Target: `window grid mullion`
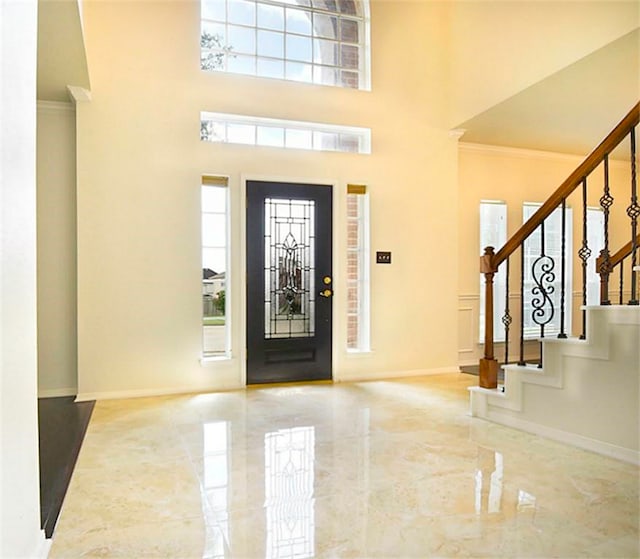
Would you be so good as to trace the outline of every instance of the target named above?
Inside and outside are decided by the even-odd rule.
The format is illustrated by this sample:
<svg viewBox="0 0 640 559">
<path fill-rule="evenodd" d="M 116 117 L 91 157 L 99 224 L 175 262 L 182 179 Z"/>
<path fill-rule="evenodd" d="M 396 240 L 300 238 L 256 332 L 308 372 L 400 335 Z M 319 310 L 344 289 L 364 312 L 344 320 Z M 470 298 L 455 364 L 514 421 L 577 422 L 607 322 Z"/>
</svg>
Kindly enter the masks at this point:
<svg viewBox="0 0 640 559">
<path fill-rule="evenodd" d="M 349 14 L 339 11 L 333 11 L 313 6 L 292 6 L 291 4 L 274 0 L 253 0 L 255 19 L 254 25 L 238 23 L 233 25 L 247 29 L 253 28 L 256 51 L 252 54 L 237 54 L 240 56 L 253 59 L 252 70 L 247 69 L 243 72 L 241 68 L 235 71 L 252 75 L 260 75 L 258 71 L 258 58 L 276 62 L 282 62 L 284 66 L 284 79 L 299 79 L 287 75 L 286 68 L 288 62 L 305 65 L 311 69 L 310 82 L 331 85 L 360 88 L 362 84 L 362 76 L 366 65 L 365 38 L 368 34 L 365 17 L 357 14 Z M 258 25 L 257 12 L 260 5 L 277 7 L 282 9 L 284 36 L 284 58 L 258 55 L 258 30 L 280 32 Z M 287 44 L 286 36 L 303 37 L 311 40 L 311 61 L 292 60 Z M 290 11 L 305 13 L 311 23 L 311 29 L 309 34 L 290 31 L 287 16 Z M 313 24 L 315 15 L 320 15 L 336 19 L 335 37 L 320 36 Z M 336 53 L 336 62 L 316 61 L 318 50 L 317 40 L 325 40 L 335 45 Z M 354 46 L 357 50 L 357 64 L 354 69 L 343 66 L 343 46 Z M 342 39 L 342 26 L 345 21 L 355 22 L 359 38 L 357 42 Z M 229 38 L 229 26 L 230 0 L 225 0 L 225 21 L 208 18 L 201 18 L 202 23 L 223 24 L 228 44 Z M 208 49 L 208 53 L 222 53 L 222 70 L 230 72 L 230 56 L 224 47 Z M 323 69 L 332 71 L 334 77 L 323 78 Z M 344 73 L 355 77 L 346 81 L 342 78 Z M 301 81 L 307 81 L 304 77 Z"/>
<path fill-rule="evenodd" d="M 333 11 L 313 6 L 298 6 L 300 5 L 292 6 L 291 4 L 284 2 L 280 2 L 273 0 L 254 0 L 256 5 L 261 4 L 287 8 L 288 7 L 292 7 L 303 11 L 307 11 L 311 13 L 316 13 L 329 16 L 345 17 L 346 18 L 360 21 L 364 19 L 363 17 L 356 14 L 348 14 L 338 11 Z"/>
</svg>

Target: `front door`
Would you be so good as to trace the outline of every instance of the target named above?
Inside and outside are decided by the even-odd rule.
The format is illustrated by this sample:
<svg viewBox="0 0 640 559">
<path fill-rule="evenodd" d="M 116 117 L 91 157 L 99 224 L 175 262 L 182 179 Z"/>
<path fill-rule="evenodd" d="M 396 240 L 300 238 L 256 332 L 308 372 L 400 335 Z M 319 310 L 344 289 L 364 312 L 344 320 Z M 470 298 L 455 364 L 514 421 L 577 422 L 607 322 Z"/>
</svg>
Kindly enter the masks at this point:
<svg viewBox="0 0 640 559">
<path fill-rule="evenodd" d="M 247 384 L 331 379 L 333 278 L 332 274 L 332 186 L 256 181 L 247 181 Z"/>
</svg>

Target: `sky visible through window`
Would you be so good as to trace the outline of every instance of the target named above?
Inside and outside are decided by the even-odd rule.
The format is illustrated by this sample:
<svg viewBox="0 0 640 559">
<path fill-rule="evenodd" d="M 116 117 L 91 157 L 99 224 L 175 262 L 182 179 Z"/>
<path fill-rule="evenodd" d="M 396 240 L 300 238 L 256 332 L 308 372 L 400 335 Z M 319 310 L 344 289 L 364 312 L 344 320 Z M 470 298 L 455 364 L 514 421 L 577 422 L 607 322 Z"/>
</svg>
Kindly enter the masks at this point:
<svg viewBox="0 0 640 559">
<path fill-rule="evenodd" d="M 367 89 L 368 21 L 363 15 L 365 4 L 360 0 L 262 0 L 201 0 L 201 64 L 203 69 L 253 75 L 264 77 L 353 88 Z"/>
<path fill-rule="evenodd" d="M 203 267 L 214 271 L 218 274 L 226 271 L 227 250 L 226 217 L 226 187 L 208 186 L 202 186 L 202 257 Z"/>
<path fill-rule="evenodd" d="M 260 146 L 323 151 L 332 151 L 365 154 L 371 154 L 371 130 L 366 128 L 299 121 L 293 121 L 234 114 L 201 112 L 201 139 L 205 141 Z"/>
</svg>

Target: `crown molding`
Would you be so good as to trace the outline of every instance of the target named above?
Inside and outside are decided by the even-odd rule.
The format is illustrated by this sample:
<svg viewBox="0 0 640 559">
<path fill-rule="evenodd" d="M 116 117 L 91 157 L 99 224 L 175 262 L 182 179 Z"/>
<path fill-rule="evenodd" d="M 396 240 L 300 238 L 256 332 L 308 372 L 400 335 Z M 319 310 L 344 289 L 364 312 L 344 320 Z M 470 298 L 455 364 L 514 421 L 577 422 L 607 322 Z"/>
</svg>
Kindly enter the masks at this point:
<svg viewBox="0 0 640 559">
<path fill-rule="evenodd" d="M 91 92 L 83 87 L 67 85 L 67 89 L 70 97 L 75 104 L 82 102 L 86 102 L 91 101 Z"/>
<path fill-rule="evenodd" d="M 586 157 L 586 155 L 568 154 L 563 153 L 529 149 L 467 142 L 460 142 L 459 147 L 460 151 L 471 153 L 481 153 L 491 155 L 513 157 L 529 159 L 565 161 L 580 164 Z M 611 159 L 609 163 L 613 166 L 629 166 L 629 162 L 624 160 Z"/>
<path fill-rule="evenodd" d="M 37 111 L 58 112 L 74 112 L 75 108 L 73 104 L 69 102 L 52 101 L 42 100 L 37 100 Z"/>
</svg>

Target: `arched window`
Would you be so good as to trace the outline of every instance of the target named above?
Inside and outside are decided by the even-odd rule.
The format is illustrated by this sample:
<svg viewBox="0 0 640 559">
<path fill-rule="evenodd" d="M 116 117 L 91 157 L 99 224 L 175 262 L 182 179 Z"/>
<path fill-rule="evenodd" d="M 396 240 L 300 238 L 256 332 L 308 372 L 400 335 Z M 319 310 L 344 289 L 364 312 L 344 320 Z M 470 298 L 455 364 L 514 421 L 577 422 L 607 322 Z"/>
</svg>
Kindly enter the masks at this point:
<svg viewBox="0 0 640 559">
<path fill-rule="evenodd" d="M 369 31 L 368 0 L 201 0 L 201 66 L 203 70 L 219 71 L 360 89 L 369 89 Z"/>
</svg>

